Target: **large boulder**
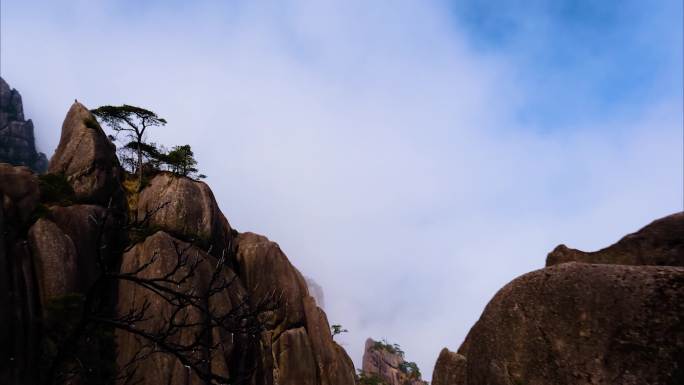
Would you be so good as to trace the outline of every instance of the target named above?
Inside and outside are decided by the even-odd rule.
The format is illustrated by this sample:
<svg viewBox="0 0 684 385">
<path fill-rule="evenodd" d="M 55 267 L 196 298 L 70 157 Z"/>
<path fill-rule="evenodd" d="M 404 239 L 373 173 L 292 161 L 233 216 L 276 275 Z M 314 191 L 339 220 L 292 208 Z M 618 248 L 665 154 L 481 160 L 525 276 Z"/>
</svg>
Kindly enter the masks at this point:
<svg viewBox="0 0 684 385">
<path fill-rule="evenodd" d="M 40 192 L 38 184 L 38 179 L 35 175 L 29 168 L 21 166 L 15 166 L 5 163 L 0 163 L 0 194 L 6 222 L 12 224 L 17 228 L 11 229 L 16 231 L 18 227 L 22 227 L 28 225 L 31 219 L 33 213 L 40 200 Z"/>
<path fill-rule="evenodd" d="M 439 355 L 433 371 L 432 380 L 432 385 L 466 385 L 465 378 L 465 374 L 466 360 L 464 356 L 458 353 L 449 351 L 447 348 L 443 348 Z"/>
<path fill-rule="evenodd" d="M 145 239 L 123 255 L 121 274 L 136 272 L 134 276 L 141 279 L 154 279 L 168 275 L 175 280 L 188 277 L 178 285 L 162 281 L 156 284 L 179 293 L 192 293 L 198 295 L 208 290 L 217 260 L 199 248 L 174 238 L 165 232 L 159 231 Z M 166 341 L 182 347 L 189 345 L 207 322 L 207 313 L 201 312 L 192 306 L 182 307 L 173 304 L 147 286 L 131 280 L 124 280 L 119 283 L 117 311 L 122 317 L 147 307 L 145 319 L 135 323 L 135 329 L 145 333 L 157 333 L 167 329 L 172 319 L 176 323 L 187 321 L 198 325 L 177 329 Z M 131 382 L 154 378 L 154 383 L 174 385 L 197 384 L 205 383 L 171 354 L 166 353 L 152 354 L 141 359 L 132 366 L 127 365 L 137 356 L 156 345 L 149 340 L 130 332 L 118 330 L 116 334 L 118 350 L 117 360 L 122 371 L 126 369 L 136 369 Z M 208 360 L 207 364 L 213 373 L 225 377 L 245 378 L 252 366 L 248 361 L 251 338 L 240 331 L 242 324 L 227 317 L 225 322 L 231 323 L 226 329 L 216 330 L 209 336 L 211 344 L 216 344 L 218 348 L 210 358 L 206 351 L 197 345 L 198 358 Z M 206 308 L 217 317 L 229 314 L 239 317 L 240 312 L 245 311 L 246 293 L 239 280 L 230 269 L 226 268 L 222 273 L 227 282 L 232 282 L 227 288 L 207 297 Z M 188 276 L 195 261 L 199 261 L 193 273 Z M 181 262 L 187 257 L 187 263 Z M 235 332 L 227 330 L 234 328 Z"/>
<path fill-rule="evenodd" d="M 153 228 L 158 228 L 182 238 L 191 239 L 204 247 L 212 254 L 218 256 L 231 254 L 232 231 L 227 220 L 220 210 L 211 190 L 205 183 L 164 172 L 154 177 L 146 188 L 140 193 L 137 213 L 139 221 L 149 216 L 148 225 Z"/>
<path fill-rule="evenodd" d="M 34 128 L 31 120 L 25 120 L 23 110 L 23 106 L 21 96 L 17 90 L 11 89 L 5 80 L 0 77 L 0 162 L 10 163 L 16 165 L 21 165 L 29 167 L 37 172 L 44 172 L 47 167 L 47 160 L 45 154 L 37 152 L 35 146 Z"/>
<path fill-rule="evenodd" d="M 631 266 L 566 263 L 525 274 L 502 288 L 488 304 L 479 320 L 471 330 L 459 352 L 466 357 L 466 381 L 461 383 L 498 385 L 525 384 L 533 385 L 598 384 L 684 384 L 684 267 Z"/>
<path fill-rule="evenodd" d="M 104 132 L 91 112 L 79 102 L 74 102 L 64 120 L 59 144 L 49 163 L 49 173 L 63 174 L 73 189 L 78 200 L 87 203 L 95 203 L 107 206 L 111 199 L 114 206 L 122 205 L 123 195 L 121 184 L 121 170 L 116 153 L 116 148 Z"/>
<path fill-rule="evenodd" d="M 71 293 L 76 292 L 78 288 L 78 266 L 76 249 L 73 242 L 55 223 L 48 219 L 42 218 L 32 225 L 28 232 L 28 241 L 35 265 L 39 284 L 42 302 Z"/>
<path fill-rule="evenodd" d="M 550 266 L 571 261 L 606 264 L 678 266 L 684 266 L 684 211 L 657 220 L 634 233 L 624 237 L 615 244 L 595 252 L 586 252 L 569 248 L 564 245 L 559 245 L 547 256 L 546 265 Z"/>
</svg>

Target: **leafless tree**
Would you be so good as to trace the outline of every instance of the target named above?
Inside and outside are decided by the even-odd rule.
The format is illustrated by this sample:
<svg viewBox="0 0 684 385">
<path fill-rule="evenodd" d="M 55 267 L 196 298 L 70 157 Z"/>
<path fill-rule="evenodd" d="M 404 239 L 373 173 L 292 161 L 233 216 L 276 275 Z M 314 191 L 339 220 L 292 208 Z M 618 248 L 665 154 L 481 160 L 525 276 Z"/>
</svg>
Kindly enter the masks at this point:
<svg viewBox="0 0 684 385">
<path fill-rule="evenodd" d="M 161 354 L 171 356 L 203 382 L 210 385 L 244 383 L 255 369 L 250 362 L 245 362 L 237 373 L 218 373 L 212 366 L 212 360 L 238 337 L 247 344 L 241 348 L 245 352 L 257 345 L 262 328 L 258 315 L 263 312 L 275 310 L 281 302 L 275 292 L 268 296 L 268 300 L 258 304 L 250 304 L 246 296 L 233 306 L 219 307 L 210 305 L 237 285 L 238 279 L 229 266 L 232 256 L 230 247 L 217 258 L 201 251 L 191 243 L 173 242 L 174 255 L 161 255 L 156 251 L 131 271 L 120 271 L 120 261 L 106 259 L 105 252 L 109 247 L 106 235 L 110 209 L 100 218 L 91 217 L 93 225 L 97 226 L 99 247 L 96 253 L 99 270 L 98 277 L 85 294 L 79 321 L 59 347 L 47 373 L 46 384 L 57 385 L 69 384 L 74 378 L 85 378 L 92 369 L 81 359 L 79 348 L 91 338 L 96 331 L 104 329 L 134 336 L 139 346 L 127 363 L 120 364 L 114 376 L 102 383 L 137 384 L 143 380 L 135 375 L 140 363 L 154 355 Z M 118 285 L 133 285 L 146 293 L 144 300 L 126 309 L 117 309 L 111 295 Z M 143 218 L 125 226 L 129 232 L 140 231 L 146 227 L 152 215 L 165 205 L 161 205 L 154 210 L 147 212 Z M 162 314 L 155 312 L 151 300 L 162 303 L 169 311 Z M 167 260 L 164 271 L 153 268 L 160 258 L 173 258 L 172 262 Z M 205 281 L 200 287 L 194 283 L 200 273 Z M 120 252 L 131 250 L 132 245 Z"/>
</svg>

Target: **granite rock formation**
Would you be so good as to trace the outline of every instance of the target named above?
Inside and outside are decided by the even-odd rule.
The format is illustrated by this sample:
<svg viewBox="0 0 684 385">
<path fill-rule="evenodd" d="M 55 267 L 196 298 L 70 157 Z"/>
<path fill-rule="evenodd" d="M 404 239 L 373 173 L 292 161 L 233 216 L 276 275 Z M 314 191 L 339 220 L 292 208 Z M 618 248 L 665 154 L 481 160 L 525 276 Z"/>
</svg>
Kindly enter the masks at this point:
<svg viewBox="0 0 684 385">
<path fill-rule="evenodd" d="M 111 200 L 113 206 L 122 207 L 123 191 L 121 185 L 121 175 L 122 171 L 116 153 L 116 148 L 106 135 L 93 115 L 87 108 L 78 102 L 74 102 L 69 110 L 63 123 L 59 144 L 49 163 L 49 172 L 53 174 L 63 174 L 73 189 L 78 201 L 108 206 Z"/>
<path fill-rule="evenodd" d="M 46 317 L 60 301 L 86 295 L 96 282 L 107 291 L 99 301 L 119 317 L 128 317 L 130 310 L 145 308 L 152 317 L 137 320 L 136 330 L 160 330 L 170 324 L 171 314 L 180 315 L 195 325 L 170 337 L 179 344 L 188 340 L 205 325 L 207 311 L 219 314 L 257 312 L 260 331 L 251 335 L 239 328 L 229 332 L 213 330 L 206 338 L 221 342 L 217 348 L 220 354 L 208 356 L 205 351 L 192 351 L 214 373 L 239 379 L 251 385 L 354 385 L 354 367 L 346 352 L 333 341 L 326 316 L 310 295 L 305 280 L 276 244 L 265 237 L 250 233 L 240 234 L 231 228 L 208 186 L 201 182 L 168 173 L 158 173 L 141 193 L 126 191 L 122 185 L 123 171 L 119 165 L 114 146 L 86 107 L 76 101 L 71 107 L 64 122 L 59 146 L 50 162 L 49 173 L 38 178 L 29 168 L 0 163 L 0 320 L 0 384 L 29 385 L 40 382 L 36 365 L 44 355 Z M 93 350 L 93 356 L 121 375 L 125 369 L 137 368 L 130 380 L 144 379 L 145 383 L 175 385 L 205 383 L 196 374 L 169 354 L 136 355 L 144 345 L 143 340 L 116 328 L 116 351 Z M 137 278 L 144 279 L 150 274 L 180 274 L 187 266 L 175 271 L 179 248 L 205 262 L 177 288 L 205 292 L 220 260 L 225 259 L 227 268 L 220 274 L 230 285 L 202 304 L 203 312 L 189 307 L 176 314 L 173 305 L 133 279 L 102 283 L 102 269 L 122 274 L 134 272 Z M 78 383 L 89 383 L 88 376 L 73 379 Z M 124 194 L 137 194 L 134 200 Z M 134 366 L 126 365 L 135 357 Z M 50 191 L 65 195 L 56 197 Z"/>
<path fill-rule="evenodd" d="M 32 384 L 35 380 L 35 364 L 38 359 L 40 342 L 40 297 L 33 259 L 27 241 L 26 231 L 39 198 L 37 179 L 27 167 L 10 165 L 2 163 L 0 167 L 0 197 L 2 201 L 0 208 L 0 322 L 3 326 L 0 330 L 0 383 L 15 385 Z"/>
<path fill-rule="evenodd" d="M 258 383 L 269 384 L 294 384 L 306 383 L 326 385 L 354 384 L 355 380 L 353 364 L 343 349 L 333 341 L 329 325 L 325 314 L 316 304 L 315 300 L 310 296 L 303 276 L 289 261 L 276 242 L 272 242 L 265 237 L 254 233 L 241 233 L 237 238 L 237 269 L 248 293 L 252 307 L 261 308 L 262 304 L 277 303 L 276 309 L 264 311 L 260 316 L 265 328 L 261 335 Z"/>
<path fill-rule="evenodd" d="M 366 377 L 381 381 L 386 385 L 426 385 L 427 383 L 418 376 L 413 376 L 409 374 L 403 366 L 405 362 L 403 354 L 397 351 L 384 343 L 379 342 L 369 338 L 366 340 L 363 358 L 362 359 L 362 374 Z"/>
<path fill-rule="evenodd" d="M 190 289 L 198 291 L 207 290 L 213 266 L 212 259 L 207 253 L 197 247 L 176 239 L 163 231 L 159 231 L 148 237 L 123 255 L 121 272 L 132 272 L 151 262 L 148 268 L 142 269 L 136 276 L 142 278 L 151 278 L 171 274 L 178 277 L 188 273 L 189 265 L 175 271 L 178 258 L 177 249 L 186 250 L 188 257 L 202 261 L 193 275 L 180 287 L 175 289 L 186 290 Z M 149 313 L 155 316 L 135 324 L 137 329 L 151 332 L 165 327 L 168 320 L 189 317 L 190 322 L 206 325 L 206 315 L 191 306 L 182 310 L 182 314 L 174 316 L 170 315 L 179 308 L 169 305 L 167 300 L 146 288 L 131 282 L 123 281 L 118 288 L 118 297 L 117 310 L 119 314 L 126 314 L 132 310 L 141 309 L 146 302 L 149 306 Z M 199 377 L 195 376 L 180 362 L 169 355 L 155 353 L 135 366 L 135 374 L 130 380 L 134 382 L 152 378 L 159 384 L 204 384 Z M 247 354 L 242 348 L 245 344 L 246 336 L 237 333 L 235 338 L 215 338 L 220 345 L 221 356 L 204 356 L 213 373 L 226 377 L 233 375 L 245 375 Z M 213 314 L 224 314 L 237 309 L 244 300 L 246 293 L 239 280 L 235 280 L 229 289 L 208 298 L 207 306 Z M 117 342 L 119 349 L 117 359 L 120 367 L 124 368 L 141 351 L 145 348 L 147 341 L 142 341 L 135 335 L 122 331 L 117 331 Z M 190 344 L 203 326 L 180 328 L 172 341 L 183 346 Z M 222 271 L 228 281 L 235 277 L 231 269 Z M 207 354 L 200 350 L 197 354 Z"/>
<path fill-rule="evenodd" d="M 657 220 L 653 222 L 636 232 L 625 236 L 616 243 L 610 246 L 595 252 L 586 252 L 569 248 L 564 245 L 559 245 L 547 256 L 546 265 L 549 266 L 572 261 L 592 263 L 636 265 L 684 266 L 684 211 Z"/>
<path fill-rule="evenodd" d="M 23 105 L 21 96 L 17 90 L 11 89 L 8 83 L 0 77 L 0 163 L 9 163 L 9 164 L 26 166 L 39 173 L 44 172 L 47 168 L 47 160 L 45 154 L 38 152 L 35 147 L 35 142 L 33 122 L 24 118 Z"/>
<path fill-rule="evenodd" d="M 178 177 L 170 173 L 164 172 L 154 177 L 140 195 L 137 206 L 137 214 L 140 219 L 148 213 L 152 213 L 149 226 L 161 229 L 173 234 L 187 238 L 204 245 L 212 255 L 218 256 L 230 254 L 233 235 L 232 230 L 226 218 L 220 210 L 211 190 L 207 184 L 183 177 Z"/>
<path fill-rule="evenodd" d="M 489 384 L 493 385 L 528 384 L 647 384 L 672 385 L 684 383 L 684 282 L 684 268 L 680 265 L 684 257 L 684 215 L 679 213 L 655 221 L 638 232 L 625 237 L 614 245 L 593 253 L 586 253 L 561 246 L 548 255 L 546 268 L 523 275 L 502 288 L 488 304 L 456 353 L 442 352 L 433 372 L 434 384 L 441 385 Z"/>
<path fill-rule="evenodd" d="M 431 384 L 434 385 L 449 385 L 460 384 L 465 375 L 466 360 L 464 356 L 458 353 L 449 351 L 446 347 L 440 353 L 434 368 Z"/>
<path fill-rule="evenodd" d="M 684 340 L 676 337 L 684 335 L 684 267 L 647 267 L 615 266 L 568 263 L 530 273 L 515 280 L 501 290 L 487 306 L 480 319 L 470 332 L 467 345 L 458 350 L 467 358 L 466 375 L 468 384 L 508 384 L 512 383 L 541 384 L 611 383 L 628 384 L 677 384 L 684 380 L 684 368 L 680 367 L 684 357 Z"/>
</svg>

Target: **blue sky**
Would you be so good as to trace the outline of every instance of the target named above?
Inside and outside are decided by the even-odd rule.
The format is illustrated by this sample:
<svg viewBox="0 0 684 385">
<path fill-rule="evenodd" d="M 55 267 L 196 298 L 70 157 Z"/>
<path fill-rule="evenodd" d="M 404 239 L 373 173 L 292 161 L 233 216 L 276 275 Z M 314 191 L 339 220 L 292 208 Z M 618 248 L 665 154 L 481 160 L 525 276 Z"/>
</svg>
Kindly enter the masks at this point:
<svg viewBox="0 0 684 385">
<path fill-rule="evenodd" d="M 548 127 L 564 127 L 590 119 L 596 115 L 638 113 L 646 100 L 681 97 L 682 71 L 682 1 L 659 1 L 649 5 L 641 1 L 592 1 L 588 0 L 536 1 L 503 0 L 494 2 L 478 1 L 450 2 L 456 22 L 467 32 L 470 43 L 483 52 L 496 55 L 504 55 L 515 60 L 518 74 L 537 95 L 529 107 L 520 112 L 520 118 L 527 123 Z"/>
<path fill-rule="evenodd" d="M 170 122 L 164 129 L 150 134 L 150 139 L 168 145 L 190 143 L 223 211 L 237 230 L 259 232 L 278 242 L 298 268 L 324 286 L 327 317 L 351 330 L 340 339 L 358 366 L 366 337 L 384 338 L 400 344 L 428 377 L 441 347 L 457 348 L 493 293 L 516 276 L 543 266 L 546 253 L 560 243 L 588 250 L 601 248 L 657 218 L 682 209 L 682 6 L 680 1 L 461 1 L 315 1 L 263 2 L 165 1 L 147 2 L 7 0 L 2 2 L 0 73 L 24 98 L 25 112 L 35 123 L 39 147 L 50 155 L 57 144 L 62 119 L 74 97 L 88 106 L 125 103 L 151 108 Z"/>
</svg>

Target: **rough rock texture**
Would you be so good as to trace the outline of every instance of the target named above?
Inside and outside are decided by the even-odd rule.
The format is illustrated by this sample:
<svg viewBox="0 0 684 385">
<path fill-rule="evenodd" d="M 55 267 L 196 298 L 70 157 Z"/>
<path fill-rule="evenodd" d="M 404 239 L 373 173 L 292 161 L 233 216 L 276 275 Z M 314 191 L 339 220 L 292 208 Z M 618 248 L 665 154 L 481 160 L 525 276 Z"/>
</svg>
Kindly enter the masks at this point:
<svg viewBox="0 0 684 385">
<path fill-rule="evenodd" d="M 273 344 L 273 354 L 277 365 L 274 371 L 274 383 L 282 384 L 303 385 L 317 385 L 317 366 L 307 332 L 305 328 L 301 327 L 293 329 L 285 330 Z"/>
<path fill-rule="evenodd" d="M 181 249 L 188 248 L 188 244 L 174 238 L 165 232 L 159 231 L 123 255 L 122 272 L 131 272 L 149 262 L 154 254 L 158 256 L 150 266 L 136 275 L 143 278 L 157 277 L 172 271 L 178 260 L 176 245 Z M 119 286 L 119 301 L 117 307 L 119 314 L 126 314 L 132 309 L 139 309 L 146 299 L 151 305 L 147 313 L 155 316 L 151 319 L 136 323 L 136 329 L 153 331 L 168 323 L 171 312 L 174 308 L 159 296 L 139 285 L 129 282 L 122 282 Z M 197 376 L 192 374 L 183 365 L 168 354 L 156 354 L 148 357 L 137 365 L 138 370 L 132 380 L 153 379 L 155 384 L 179 385 L 184 384 L 203 384 Z M 245 365 L 245 351 L 239 348 L 240 336 L 233 336 L 233 345 L 222 344 L 223 357 L 215 357 L 211 362 L 212 372 L 224 376 L 233 375 L 237 376 L 244 375 Z M 192 278 L 174 290 L 182 290 L 192 288 L 199 291 L 205 290 L 211 274 L 215 259 L 196 247 L 192 247 L 184 254 L 203 261 Z M 245 292 L 239 280 L 235 280 L 230 288 L 212 297 L 207 306 L 218 314 L 225 314 L 244 301 Z M 144 345 L 131 333 L 117 332 L 117 344 L 119 346 L 118 363 L 123 368 Z M 196 329 L 185 329 L 176 335 L 175 343 L 186 344 L 192 340 L 192 336 Z M 187 315 L 190 322 L 201 322 L 202 314 L 195 310 L 183 310 L 178 319 Z M 182 276 L 187 271 L 185 267 L 176 273 L 176 277 Z M 230 271 L 226 271 L 227 280 L 234 274 Z"/>
<path fill-rule="evenodd" d="M 362 360 L 362 370 L 364 374 L 373 376 L 381 380 L 387 385 L 426 385 L 427 383 L 419 378 L 411 378 L 400 369 L 401 364 L 405 362 L 404 358 L 400 355 L 382 348 L 376 347 L 377 342 L 369 338 L 366 340 L 364 354 Z"/>
<path fill-rule="evenodd" d="M 308 294 L 305 282 L 301 274 L 290 262 L 277 243 L 269 241 L 266 237 L 248 232 L 239 234 L 237 241 L 237 260 L 239 274 L 250 296 L 252 303 L 256 305 L 265 304 L 274 300 L 274 293 L 282 306 L 277 306 L 275 310 L 264 314 L 264 321 L 267 327 L 278 334 L 286 329 L 297 326 L 302 324 L 305 318 L 303 300 Z"/>
<path fill-rule="evenodd" d="M 21 97 L 17 90 L 11 89 L 7 82 L 0 77 L 0 163 L 7 163 L 26 166 L 37 172 L 44 172 L 47 168 L 47 160 L 45 154 L 37 152 L 35 147 L 34 128 L 31 120 L 25 120 L 23 110 L 23 106 Z"/>
<path fill-rule="evenodd" d="M 434 368 L 431 385 L 466 385 L 465 376 L 466 360 L 464 356 L 458 353 L 449 351 L 446 347 L 440 353 Z"/>
<path fill-rule="evenodd" d="M 232 233 L 229 223 L 219 208 L 211 190 L 205 183 L 167 173 L 161 173 L 153 178 L 148 186 L 141 192 L 138 203 L 138 218 L 142 218 L 148 213 L 153 213 L 149 225 L 166 231 L 177 236 L 194 239 L 210 248 L 213 255 L 219 256 L 225 251 L 229 251 L 231 247 Z"/>
<path fill-rule="evenodd" d="M 27 167 L 15 166 L 5 163 L 0 163 L 0 195 L 3 199 L 2 202 L 4 213 L 7 223 L 11 223 L 19 227 L 26 226 L 29 222 L 34 211 L 39 202 L 40 194 L 38 187 L 38 179 Z M 7 230 L 15 231 L 19 229 L 14 227 Z"/>
<path fill-rule="evenodd" d="M 250 298 L 253 308 L 262 310 L 260 317 L 266 329 L 261 335 L 261 350 L 259 368 L 256 378 L 256 384 L 271 384 L 294 385 L 309 383 L 324 385 L 352 385 L 356 381 L 353 364 L 343 349 L 333 341 L 326 316 L 309 294 L 303 276 L 289 261 L 276 242 L 269 241 L 266 237 L 252 233 L 242 233 L 237 237 L 237 258 L 238 272 Z M 282 345 L 289 346 L 288 354 L 283 354 Z M 311 378 L 311 373 L 315 373 L 315 378 Z"/>
<path fill-rule="evenodd" d="M 49 173 L 63 173 L 72 187 L 78 200 L 83 202 L 94 203 L 107 206 L 112 198 L 113 205 L 118 207 L 122 205 L 123 194 L 121 184 L 121 170 L 116 153 L 115 147 L 103 131 L 95 118 L 86 107 L 76 101 L 71 107 L 63 123 L 59 145 L 49 163 Z"/>
<path fill-rule="evenodd" d="M 50 208 L 50 218 L 66 236 L 70 238 L 74 245 L 77 257 L 76 289 L 80 292 L 86 292 L 99 273 L 97 262 L 98 252 L 104 261 L 110 261 L 116 245 L 120 243 L 122 237 L 113 217 L 107 214 L 105 207 L 94 205 L 78 205 L 65 206 L 54 206 Z M 100 222 L 107 218 L 106 224 L 100 227 Z"/>
<path fill-rule="evenodd" d="M 546 265 L 551 266 L 561 263 L 573 261 L 591 263 L 637 265 L 684 266 L 684 211 L 656 220 L 635 233 L 625 236 L 615 244 L 595 252 L 585 252 L 569 248 L 564 245 L 560 245 L 547 255 Z"/>
<path fill-rule="evenodd" d="M 28 231 L 28 240 L 35 264 L 43 304 L 47 300 L 69 293 L 77 291 L 78 271 L 77 253 L 73 242 L 53 221 L 41 217 Z"/>
<path fill-rule="evenodd" d="M 487 306 L 459 352 L 467 358 L 465 383 L 498 385 L 523 384 L 670 384 L 684 384 L 684 267 L 627 266 L 569 263 L 532 272 L 514 280 L 499 291 Z"/>
</svg>

